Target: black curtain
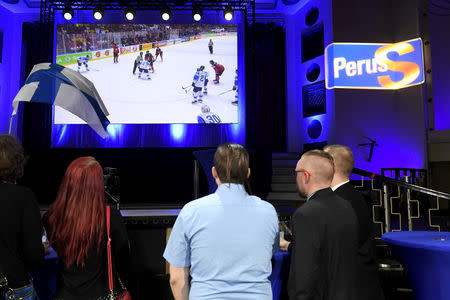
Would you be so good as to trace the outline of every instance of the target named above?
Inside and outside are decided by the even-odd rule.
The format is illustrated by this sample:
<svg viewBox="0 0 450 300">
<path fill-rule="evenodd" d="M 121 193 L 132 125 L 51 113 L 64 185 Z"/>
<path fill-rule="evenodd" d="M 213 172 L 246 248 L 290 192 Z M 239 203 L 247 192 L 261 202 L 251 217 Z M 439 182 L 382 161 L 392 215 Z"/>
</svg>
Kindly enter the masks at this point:
<svg viewBox="0 0 450 300">
<path fill-rule="evenodd" d="M 21 86 L 24 84 L 26 78 L 29 74 L 35 64 L 47 62 L 52 62 L 53 58 L 53 28 L 51 24 L 48 24 L 24 22 L 22 26 L 22 45 Z M 34 148 L 41 149 L 49 148 L 51 144 L 51 131 L 52 109 L 51 105 L 45 104 L 24 102 L 23 106 L 22 143 L 25 149 L 29 151 Z"/>
<path fill-rule="evenodd" d="M 286 151 L 286 66 L 285 41 L 285 28 L 283 24 L 269 23 L 256 23 L 249 26 L 246 32 L 246 135 L 246 143 L 248 147 L 262 147 L 270 150 L 274 152 L 282 152 Z"/>
</svg>

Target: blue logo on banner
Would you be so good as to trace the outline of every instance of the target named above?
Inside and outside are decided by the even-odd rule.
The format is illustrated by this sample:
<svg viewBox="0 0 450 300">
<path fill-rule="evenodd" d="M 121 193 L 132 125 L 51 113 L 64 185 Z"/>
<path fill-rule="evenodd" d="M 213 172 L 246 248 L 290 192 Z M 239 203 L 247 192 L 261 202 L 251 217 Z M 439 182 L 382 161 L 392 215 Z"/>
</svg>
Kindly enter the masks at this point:
<svg viewBox="0 0 450 300">
<path fill-rule="evenodd" d="M 327 89 L 338 88 L 381 89 L 398 89 L 423 83 L 424 81 L 423 61 L 422 42 L 420 38 L 397 43 L 389 44 L 353 43 L 334 43 L 329 45 L 325 50 L 325 59 L 326 85 Z"/>
</svg>

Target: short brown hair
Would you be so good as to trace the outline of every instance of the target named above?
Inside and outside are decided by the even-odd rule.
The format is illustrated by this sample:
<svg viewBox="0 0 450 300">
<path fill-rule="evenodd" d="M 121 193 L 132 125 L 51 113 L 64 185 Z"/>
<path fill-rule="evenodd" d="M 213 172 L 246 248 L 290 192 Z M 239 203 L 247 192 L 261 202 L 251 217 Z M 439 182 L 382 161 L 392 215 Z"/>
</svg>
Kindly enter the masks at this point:
<svg viewBox="0 0 450 300">
<path fill-rule="evenodd" d="M 217 172 L 219 178 L 222 183 L 232 183 L 243 184 L 246 188 L 249 192 L 249 187 L 247 175 L 248 175 L 249 163 L 249 157 L 248 153 L 243 146 L 235 143 L 226 143 L 219 146 L 216 151 L 214 157 L 214 165 Z"/>
<path fill-rule="evenodd" d="M 354 159 L 353 154 L 349 147 L 343 145 L 339 145 L 330 145 L 325 147 L 324 150 L 330 154 L 333 157 L 335 166 L 335 172 L 342 174 L 346 177 L 350 177 L 354 167 Z"/>
<path fill-rule="evenodd" d="M 15 181 L 23 175 L 23 169 L 25 158 L 23 149 L 16 140 L 15 138 L 8 134 L 0 135 L 0 180 L 5 181 Z"/>
</svg>

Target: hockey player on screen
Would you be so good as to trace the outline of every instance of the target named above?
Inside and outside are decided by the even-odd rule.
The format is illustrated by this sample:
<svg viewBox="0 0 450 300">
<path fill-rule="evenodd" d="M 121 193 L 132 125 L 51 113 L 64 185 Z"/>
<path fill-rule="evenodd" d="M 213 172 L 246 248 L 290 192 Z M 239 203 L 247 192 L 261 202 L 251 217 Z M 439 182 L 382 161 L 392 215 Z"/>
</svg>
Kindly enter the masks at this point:
<svg viewBox="0 0 450 300">
<path fill-rule="evenodd" d="M 151 79 L 150 76 L 149 71 L 150 67 L 151 69 L 150 62 L 144 59 L 139 64 L 139 73 L 138 77 L 141 78 L 143 72 L 145 74 L 147 79 Z"/>
<path fill-rule="evenodd" d="M 220 78 L 220 77 L 223 73 L 225 69 L 223 65 L 217 63 L 212 60 L 210 60 L 210 63 L 215 72 L 216 76 L 214 82 L 213 80 L 214 84 L 219 84 Z"/>
<path fill-rule="evenodd" d="M 204 82 L 203 93 L 206 97 L 207 94 L 207 85 L 209 81 L 208 79 L 209 73 L 205 71 L 204 70 L 205 76 L 206 78 Z"/>
<path fill-rule="evenodd" d="M 210 54 L 213 54 L 213 46 L 214 44 L 211 38 L 208 44 L 208 46 Z"/>
<path fill-rule="evenodd" d="M 114 63 L 118 63 L 119 51 L 119 49 L 115 43 L 113 45 L 113 59 Z"/>
<path fill-rule="evenodd" d="M 204 71 L 205 66 L 200 66 L 197 70 L 194 76 L 192 84 L 193 90 L 193 99 L 192 103 L 194 104 L 198 101 L 200 103 L 202 103 L 203 94 L 202 93 L 202 89 L 206 89 L 206 86 L 208 82 L 207 76 L 208 78 L 208 73 Z"/>
<path fill-rule="evenodd" d="M 198 123 L 214 124 L 221 123 L 221 120 L 219 116 L 211 112 L 209 106 L 205 104 L 201 107 L 202 114 L 200 114 L 197 118 Z"/>
<path fill-rule="evenodd" d="M 156 49 L 155 56 L 155 62 L 157 59 L 159 55 L 161 58 L 161 63 L 163 60 L 163 52 L 159 47 L 159 45 Z"/>
<path fill-rule="evenodd" d="M 89 71 L 88 64 L 89 59 L 89 55 L 85 55 L 87 56 L 82 56 L 77 59 L 78 67 L 78 72 L 80 72 L 81 66 L 84 65 L 86 69 L 86 71 Z"/>
<path fill-rule="evenodd" d="M 138 56 L 136 58 L 134 62 L 133 73 L 134 76 L 135 74 L 135 72 L 140 63 L 143 59 L 143 52 L 140 52 Z"/>
<path fill-rule="evenodd" d="M 154 73 L 154 70 L 153 63 L 155 60 L 152 54 L 147 50 L 145 56 L 144 55 L 146 62 L 147 60 L 150 64 L 150 68 L 152 69 L 152 73 Z"/>
<path fill-rule="evenodd" d="M 236 68 L 236 74 L 235 76 L 233 88 L 232 88 L 235 92 L 235 100 L 231 102 L 233 103 L 231 104 L 238 105 L 238 71 Z"/>
</svg>

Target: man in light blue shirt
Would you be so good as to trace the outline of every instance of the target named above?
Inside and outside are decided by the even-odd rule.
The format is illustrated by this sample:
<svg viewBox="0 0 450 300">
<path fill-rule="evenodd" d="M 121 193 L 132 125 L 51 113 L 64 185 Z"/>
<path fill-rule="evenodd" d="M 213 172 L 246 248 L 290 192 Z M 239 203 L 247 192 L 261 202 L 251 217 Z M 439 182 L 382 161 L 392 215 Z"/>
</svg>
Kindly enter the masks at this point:
<svg viewBox="0 0 450 300">
<path fill-rule="evenodd" d="M 279 251 L 279 232 L 277 215 L 273 206 L 257 197 L 248 195 L 244 186 L 250 173 L 248 166 L 248 155 L 244 148 L 237 144 L 226 144 L 219 146 L 214 159 L 213 175 L 219 187 L 215 193 L 191 202 L 184 206 L 176 221 L 163 256 L 170 263 L 171 287 L 176 300 L 195 299 L 243 299 L 272 300 L 271 286 L 268 278 L 272 272 L 271 263 L 272 255 Z M 189 285 L 189 271 L 192 279 Z"/>
</svg>

